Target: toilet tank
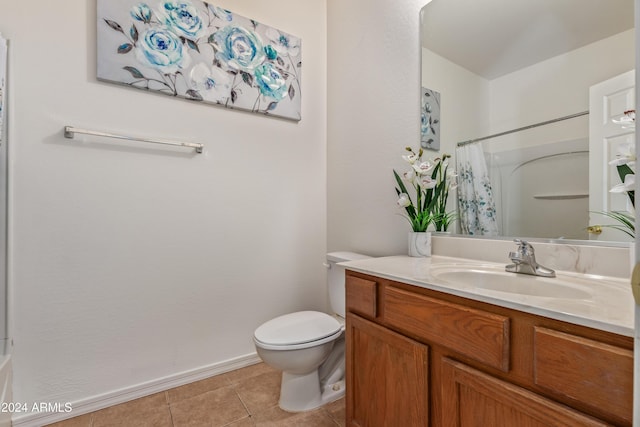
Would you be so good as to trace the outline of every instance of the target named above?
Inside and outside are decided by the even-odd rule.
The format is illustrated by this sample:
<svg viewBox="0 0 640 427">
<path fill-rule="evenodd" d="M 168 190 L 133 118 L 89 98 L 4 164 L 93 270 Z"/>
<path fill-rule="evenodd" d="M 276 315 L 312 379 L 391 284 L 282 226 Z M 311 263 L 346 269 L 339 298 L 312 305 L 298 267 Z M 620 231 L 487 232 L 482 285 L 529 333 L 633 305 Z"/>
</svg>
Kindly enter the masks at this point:
<svg viewBox="0 0 640 427">
<path fill-rule="evenodd" d="M 345 290 L 345 268 L 335 264 L 342 262 L 371 258 L 365 255 L 351 252 L 332 252 L 327 254 L 327 260 L 328 270 L 327 281 L 330 304 L 332 312 L 344 318 L 346 309 Z"/>
</svg>

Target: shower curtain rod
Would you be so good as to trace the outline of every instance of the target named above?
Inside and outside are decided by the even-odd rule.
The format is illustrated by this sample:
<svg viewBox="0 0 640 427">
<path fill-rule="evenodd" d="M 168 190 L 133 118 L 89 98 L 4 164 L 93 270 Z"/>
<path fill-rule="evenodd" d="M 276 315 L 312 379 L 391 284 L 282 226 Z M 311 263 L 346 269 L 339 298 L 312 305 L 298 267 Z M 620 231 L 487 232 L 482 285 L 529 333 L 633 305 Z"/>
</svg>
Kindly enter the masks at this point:
<svg viewBox="0 0 640 427">
<path fill-rule="evenodd" d="M 457 143 L 457 147 L 465 146 L 466 145 L 477 142 L 509 134 L 529 129 L 570 119 L 590 114 L 588 110 L 581 112 L 550 120 L 530 125 L 491 135 L 479 138 L 469 140 Z"/>
</svg>

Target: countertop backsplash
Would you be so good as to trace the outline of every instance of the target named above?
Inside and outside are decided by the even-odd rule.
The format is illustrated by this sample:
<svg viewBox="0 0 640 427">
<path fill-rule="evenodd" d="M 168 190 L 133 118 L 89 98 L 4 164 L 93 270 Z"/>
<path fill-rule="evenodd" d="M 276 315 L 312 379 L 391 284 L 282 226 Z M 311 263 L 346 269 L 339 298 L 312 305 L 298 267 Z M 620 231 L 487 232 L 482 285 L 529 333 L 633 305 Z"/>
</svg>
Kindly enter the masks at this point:
<svg viewBox="0 0 640 427">
<path fill-rule="evenodd" d="M 613 247 L 564 243 L 549 243 L 532 241 L 531 243 L 535 250 L 536 259 L 541 265 L 555 270 L 607 276 L 621 278 L 629 278 L 631 271 L 631 247 Z M 453 236 L 440 236 L 433 234 L 432 239 L 432 254 L 436 255 L 447 256 L 510 264 L 508 254 L 516 249 L 516 243 L 510 240 L 496 240 L 484 238 L 472 238 Z"/>
</svg>

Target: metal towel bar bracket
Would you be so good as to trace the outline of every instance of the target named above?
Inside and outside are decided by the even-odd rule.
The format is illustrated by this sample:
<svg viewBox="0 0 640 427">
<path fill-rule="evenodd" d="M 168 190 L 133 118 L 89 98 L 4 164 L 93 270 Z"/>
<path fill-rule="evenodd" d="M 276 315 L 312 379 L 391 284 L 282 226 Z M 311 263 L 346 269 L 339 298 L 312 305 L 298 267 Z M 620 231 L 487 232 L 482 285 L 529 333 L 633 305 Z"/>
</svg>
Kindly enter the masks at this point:
<svg viewBox="0 0 640 427">
<path fill-rule="evenodd" d="M 66 138 L 73 139 L 76 133 L 111 138 L 140 142 L 160 144 L 166 145 L 177 146 L 192 148 L 198 153 L 203 153 L 203 144 L 186 142 L 170 141 L 159 139 L 152 139 L 135 137 L 90 130 L 72 127 L 73 126 L 64 126 L 64 135 Z"/>
</svg>

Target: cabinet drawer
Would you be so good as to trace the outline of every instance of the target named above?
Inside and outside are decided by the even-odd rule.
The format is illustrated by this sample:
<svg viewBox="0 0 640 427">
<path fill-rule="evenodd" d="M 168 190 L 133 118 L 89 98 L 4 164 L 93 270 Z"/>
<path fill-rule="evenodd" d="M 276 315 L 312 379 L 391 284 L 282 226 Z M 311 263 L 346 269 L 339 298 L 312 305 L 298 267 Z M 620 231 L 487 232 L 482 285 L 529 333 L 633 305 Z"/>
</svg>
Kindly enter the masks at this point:
<svg viewBox="0 0 640 427">
<path fill-rule="evenodd" d="M 377 289 L 377 282 L 347 275 L 346 278 L 346 298 L 347 310 L 353 312 L 367 316 L 372 318 L 376 317 L 377 309 L 376 311 L 377 301 L 376 295 Z"/>
<path fill-rule="evenodd" d="M 470 358 L 507 372 L 509 368 L 509 318 L 499 315 L 432 298 L 419 294 L 392 287 L 386 287 L 384 295 L 384 317 L 387 323 L 408 333 L 431 342 L 436 342 Z"/>
<path fill-rule="evenodd" d="M 536 384 L 549 390 L 585 403 L 594 408 L 611 413 L 630 423 L 632 415 L 633 361 L 633 351 L 541 327 L 534 327 L 534 380 Z"/>
</svg>

